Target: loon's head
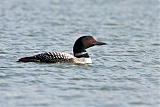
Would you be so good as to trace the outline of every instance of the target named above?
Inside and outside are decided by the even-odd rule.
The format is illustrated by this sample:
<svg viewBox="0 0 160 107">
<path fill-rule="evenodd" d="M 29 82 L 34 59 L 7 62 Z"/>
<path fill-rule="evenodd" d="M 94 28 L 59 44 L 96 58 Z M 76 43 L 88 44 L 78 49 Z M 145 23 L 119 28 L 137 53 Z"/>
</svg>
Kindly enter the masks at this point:
<svg viewBox="0 0 160 107">
<path fill-rule="evenodd" d="M 75 43 L 73 49 L 74 56 L 80 58 L 80 57 L 84 57 L 89 58 L 89 56 L 85 49 L 86 49 L 93 46 L 98 45 L 103 45 L 107 44 L 103 42 L 99 42 L 95 40 L 92 36 L 83 36 L 79 38 L 78 38 Z"/>
</svg>

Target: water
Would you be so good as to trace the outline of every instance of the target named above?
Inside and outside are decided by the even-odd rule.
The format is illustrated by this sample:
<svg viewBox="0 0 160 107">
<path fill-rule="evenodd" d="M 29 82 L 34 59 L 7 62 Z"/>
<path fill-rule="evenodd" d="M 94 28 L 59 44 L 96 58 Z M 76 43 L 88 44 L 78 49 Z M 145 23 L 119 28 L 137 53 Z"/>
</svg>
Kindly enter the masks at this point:
<svg viewBox="0 0 160 107">
<path fill-rule="evenodd" d="M 64 0 L 66 1 L 58 0 L 0 0 L 0 72 L 0 107 L 81 107 L 158 107 L 160 104 L 160 81 L 159 79 L 160 75 L 159 71 L 160 67 L 160 54 L 159 10 L 159 0 Z M 15 62 L 21 57 L 33 55 L 44 52 L 61 51 L 72 53 L 72 47 L 76 39 L 83 35 L 91 35 L 98 40 L 109 44 L 105 46 L 99 46 L 93 47 L 87 50 L 93 60 L 93 64 L 87 65 L 61 64 L 19 63 Z"/>
</svg>

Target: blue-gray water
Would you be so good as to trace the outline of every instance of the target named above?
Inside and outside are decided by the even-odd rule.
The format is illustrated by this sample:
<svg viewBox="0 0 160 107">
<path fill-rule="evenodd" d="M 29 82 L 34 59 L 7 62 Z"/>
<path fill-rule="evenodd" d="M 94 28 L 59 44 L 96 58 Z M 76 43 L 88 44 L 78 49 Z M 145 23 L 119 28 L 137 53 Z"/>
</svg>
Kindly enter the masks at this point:
<svg viewBox="0 0 160 107">
<path fill-rule="evenodd" d="M 160 75 L 159 71 L 160 67 L 160 51 L 159 12 L 160 12 L 158 0 L 62 0 L 0 0 L 0 107 L 158 107 L 160 104 L 160 81 L 159 79 Z M 76 39 L 83 35 L 91 35 L 98 40 L 109 44 L 105 46 L 96 46 L 87 50 L 93 60 L 93 64 L 87 65 L 60 64 L 19 63 L 15 62 L 21 57 L 33 55 L 44 52 L 61 51 L 72 53 L 72 47 Z"/>
</svg>

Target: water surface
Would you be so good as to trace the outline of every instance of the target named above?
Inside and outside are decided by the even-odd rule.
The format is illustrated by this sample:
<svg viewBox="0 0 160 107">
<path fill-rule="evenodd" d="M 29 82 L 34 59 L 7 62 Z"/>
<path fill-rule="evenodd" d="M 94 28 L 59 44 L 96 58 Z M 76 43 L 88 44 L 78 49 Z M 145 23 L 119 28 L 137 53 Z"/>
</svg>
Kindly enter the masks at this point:
<svg viewBox="0 0 160 107">
<path fill-rule="evenodd" d="M 159 17 L 159 0 L 76 0 L 68 0 L 64 1 L 58 0 L 0 0 L 0 72 L 0 107 L 73 107 L 151 107 L 158 107 L 160 103 L 160 92 L 159 79 L 160 75 L 159 71 L 160 67 L 160 54 Z M 44 52 L 61 51 L 72 53 L 72 47 L 76 39 L 83 35 L 92 35 L 98 40 L 109 44 L 105 46 L 99 46 L 93 47 L 87 50 L 93 60 L 93 64 L 87 65 L 61 64 L 50 64 L 28 63 L 17 63 L 16 61 L 21 57 L 33 55 Z"/>
</svg>

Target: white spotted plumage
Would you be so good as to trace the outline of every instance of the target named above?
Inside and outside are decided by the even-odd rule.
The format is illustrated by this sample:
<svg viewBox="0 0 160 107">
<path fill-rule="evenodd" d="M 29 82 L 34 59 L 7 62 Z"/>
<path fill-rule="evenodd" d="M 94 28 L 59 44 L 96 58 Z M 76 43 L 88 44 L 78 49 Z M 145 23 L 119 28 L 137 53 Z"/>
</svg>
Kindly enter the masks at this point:
<svg viewBox="0 0 160 107">
<path fill-rule="evenodd" d="M 83 64 L 88 63 L 92 63 L 92 62 L 91 58 L 77 58 L 70 54 L 63 52 L 48 52 L 40 54 L 34 56 L 35 58 L 39 60 L 39 62 L 54 63 L 79 63 Z"/>
<path fill-rule="evenodd" d="M 43 53 L 41 54 L 35 55 L 36 58 L 40 60 L 40 62 L 56 63 L 74 63 L 74 58 L 76 58 L 72 55 L 64 52 L 45 52 L 47 53 Z"/>
</svg>

